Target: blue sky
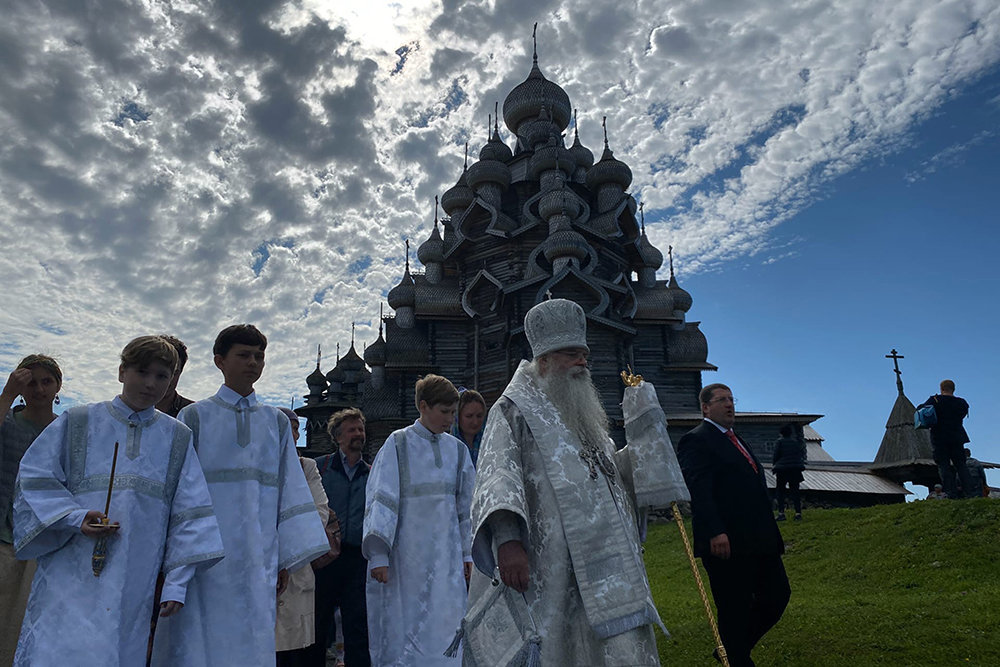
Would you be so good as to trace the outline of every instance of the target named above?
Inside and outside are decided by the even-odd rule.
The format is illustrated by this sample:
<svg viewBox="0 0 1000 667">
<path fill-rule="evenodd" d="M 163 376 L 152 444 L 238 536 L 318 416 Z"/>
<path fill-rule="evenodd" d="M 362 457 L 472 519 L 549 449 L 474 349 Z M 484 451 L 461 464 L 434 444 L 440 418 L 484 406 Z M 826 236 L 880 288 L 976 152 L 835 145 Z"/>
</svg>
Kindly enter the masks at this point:
<svg viewBox="0 0 1000 667">
<path fill-rule="evenodd" d="M 748 258 L 681 280 L 695 300 L 690 316 L 700 321 L 709 341 L 709 360 L 719 366 L 718 380 L 731 383 L 744 411 L 779 410 L 826 415 L 815 423 L 833 457 L 843 460 L 871 460 L 878 448 L 896 392 L 892 360 L 884 358 L 894 347 L 906 358 L 900 361 L 906 395 L 917 405 L 936 391 L 939 380 L 951 377 L 972 408 L 966 423 L 975 457 L 1000 463 L 1000 443 L 991 429 L 1000 400 L 996 341 L 1000 312 L 994 305 L 1000 284 L 994 258 L 1000 243 L 1000 70 L 995 69 L 913 129 L 911 143 L 894 154 L 875 159 L 830 183 L 825 198 L 797 214 L 772 235 L 773 246 L 786 249 L 788 255 L 769 263 Z M 992 485 L 1000 485 L 1000 471 L 987 472 Z"/>
<path fill-rule="evenodd" d="M 100 400 L 116 393 L 116 354 L 135 335 L 167 331 L 186 341 L 192 354 L 180 389 L 196 399 L 214 391 L 220 378 L 210 359 L 215 332 L 233 322 L 257 322 L 272 341 L 258 393 L 274 404 L 302 395 L 320 343 L 327 372 L 337 342 L 345 352 L 354 320 L 359 346 L 376 338 L 378 305 L 402 274 L 402 238 L 418 246 L 432 229 L 434 197 L 452 186 L 461 173 L 466 140 L 473 161 L 486 138 L 487 115 L 530 71 L 532 23 L 538 21 L 539 64 L 578 109 L 580 140 L 599 155 L 605 115 L 611 147 L 633 170 L 632 194 L 644 203 L 649 239 L 662 250 L 674 245 L 678 278 L 695 300 L 689 317 L 702 321 L 717 379 L 732 383 L 744 409 L 813 412 L 827 415 L 816 424 L 837 459 L 871 459 L 895 393 L 888 350 L 901 350 L 907 394 L 919 402 L 949 375 L 974 407 L 969 423 L 976 455 L 1000 462 L 986 426 L 998 402 L 988 378 L 995 369 L 992 254 L 997 244 L 1000 8 L 994 0 L 780 1 L 546 0 L 512 4 L 482 0 L 375 1 L 348 6 L 336 0 L 208 0 L 198 3 L 108 1 L 99 5 L 38 0 L 11 5 L 0 27 L 0 279 L 7 299 L 0 311 L 0 376 L 31 351 L 51 352 L 63 362 L 67 403 Z"/>
</svg>

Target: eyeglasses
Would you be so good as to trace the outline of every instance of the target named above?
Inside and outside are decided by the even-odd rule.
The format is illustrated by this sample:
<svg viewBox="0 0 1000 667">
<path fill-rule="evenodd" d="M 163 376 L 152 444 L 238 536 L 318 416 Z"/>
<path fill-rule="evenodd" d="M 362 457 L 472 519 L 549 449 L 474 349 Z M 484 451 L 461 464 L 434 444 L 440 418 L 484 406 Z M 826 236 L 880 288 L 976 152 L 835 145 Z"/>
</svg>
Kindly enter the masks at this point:
<svg viewBox="0 0 1000 667">
<path fill-rule="evenodd" d="M 724 396 L 712 399 L 708 402 L 709 404 L 726 403 L 731 403 L 735 406 L 739 400 L 735 398 L 730 396 Z"/>
</svg>

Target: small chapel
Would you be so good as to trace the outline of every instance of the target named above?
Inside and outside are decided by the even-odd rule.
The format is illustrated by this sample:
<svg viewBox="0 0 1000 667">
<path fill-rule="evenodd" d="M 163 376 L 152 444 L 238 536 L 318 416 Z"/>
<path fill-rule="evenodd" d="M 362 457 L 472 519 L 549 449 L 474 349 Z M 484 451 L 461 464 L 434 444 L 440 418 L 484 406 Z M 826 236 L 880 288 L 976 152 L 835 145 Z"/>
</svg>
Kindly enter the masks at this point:
<svg viewBox="0 0 1000 667">
<path fill-rule="evenodd" d="M 670 247 L 665 267 L 663 253 L 647 238 L 642 208 L 629 192 L 633 171 L 613 155 L 613 129 L 606 126 L 599 156 L 580 142 L 575 111 L 565 90 L 542 75 L 536 44 L 528 77 L 507 94 L 474 161 L 467 158 L 454 185 L 440 195 L 441 218 L 436 213 L 429 235 L 415 250 L 422 271 L 411 265 L 409 243 L 401 281 L 386 294 L 391 314 L 380 313 L 378 337 L 359 352 L 353 333 L 348 349 L 325 374 L 318 355 L 316 368 L 306 379 L 305 405 L 295 409 L 306 423 L 306 454 L 318 455 L 334 449 L 324 426 L 331 414 L 345 407 L 360 407 L 367 419 L 368 448 L 364 456 L 370 461 L 386 437 L 419 417 L 412 398 L 415 381 L 429 372 L 449 377 L 456 386 L 477 389 L 492 406 L 522 360 L 532 357 L 523 329 L 524 314 L 547 297 L 577 301 L 586 312 L 592 376 L 611 422 L 611 435 L 620 447 L 625 444 L 621 405 L 624 388 L 619 372 L 629 367 L 655 386 L 675 443 L 701 420 L 698 396 L 703 386 L 702 372 L 718 370 L 708 360 L 708 345 L 699 323 L 688 318 L 694 299 L 679 284 Z M 810 453 L 832 462 L 810 425 L 820 414 L 776 413 L 737 413 L 737 427 L 762 460 L 769 462 L 782 425 L 791 423 L 810 446 Z M 876 493 L 870 503 L 900 501 L 905 490 L 894 483 L 885 498 Z M 501 111 L 507 133 L 502 133 L 499 121 Z M 661 268 L 667 269 L 666 279 L 656 277 Z"/>
</svg>

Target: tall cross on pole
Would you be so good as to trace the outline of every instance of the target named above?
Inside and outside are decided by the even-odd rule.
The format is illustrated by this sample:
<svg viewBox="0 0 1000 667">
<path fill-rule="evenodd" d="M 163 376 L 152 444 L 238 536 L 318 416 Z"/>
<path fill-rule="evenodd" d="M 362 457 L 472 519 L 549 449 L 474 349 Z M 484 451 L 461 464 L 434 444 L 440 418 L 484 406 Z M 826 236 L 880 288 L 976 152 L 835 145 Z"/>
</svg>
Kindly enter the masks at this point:
<svg viewBox="0 0 1000 667">
<path fill-rule="evenodd" d="M 894 362 L 894 371 L 896 375 L 896 383 L 899 393 L 903 395 L 903 384 L 901 378 L 901 372 L 897 361 L 905 357 L 903 355 L 899 355 L 895 349 L 891 349 L 891 354 L 885 355 L 885 358 L 891 358 Z"/>
</svg>

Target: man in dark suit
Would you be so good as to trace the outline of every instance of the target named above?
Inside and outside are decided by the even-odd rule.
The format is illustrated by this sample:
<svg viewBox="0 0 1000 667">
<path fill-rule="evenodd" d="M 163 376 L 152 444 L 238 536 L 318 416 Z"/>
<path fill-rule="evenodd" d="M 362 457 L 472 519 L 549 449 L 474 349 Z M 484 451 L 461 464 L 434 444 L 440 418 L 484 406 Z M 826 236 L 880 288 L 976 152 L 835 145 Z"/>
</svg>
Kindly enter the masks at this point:
<svg viewBox="0 0 1000 667">
<path fill-rule="evenodd" d="M 949 498 L 971 497 L 970 491 L 974 485 L 967 468 L 963 445 L 970 441 L 962 422 L 969 412 L 969 405 L 965 400 L 954 395 L 955 383 L 951 380 L 947 379 L 940 382 L 941 393 L 930 397 L 917 408 L 933 404 L 938 420 L 930 429 L 933 457 L 939 469 L 939 475 Z M 956 485 L 956 476 L 963 490 L 959 491 Z"/>
<path fill-rule="evenodd" d="M 734 667 L 754 666 L 750 650 L 780 618 L 790 598 L 790 589 L 781 558 L 784 545 L 771 509 L 763 468 L 746 443 L 731 430 L 735 422 L 735 401 L 729 388 L 721 383 L 705 386 L 699 395 L 704 421 L 681 438 L 678 447 L 679 460 L 691 497 L 695 554 L 700 557 L 708 574 L 718 613 L 719 630 L 730 664 Z"/>
<path fill-rule="evenodd" d="M 329 455 L 318 457 L 316 461 L 328 499 L 330 509 L 336 512 L 341 528 L 341 554 L 334 562 L 316 572 L 315 616 L 316 624 L 316 642 L 310 664 L 321 666 L 326 664 L 326 649 L 336 607 L 340 607 L 344 640 L 346 667 L 370 667 L 366 601 L 367 561 L 362 555 L 361 547 L 366 489 L 370 466 L 361 458 L 366 439 L 364 414 L 357 407 L 337 411 L 330 417 L 326 429 L 338 449 Z"/>
</svg>

